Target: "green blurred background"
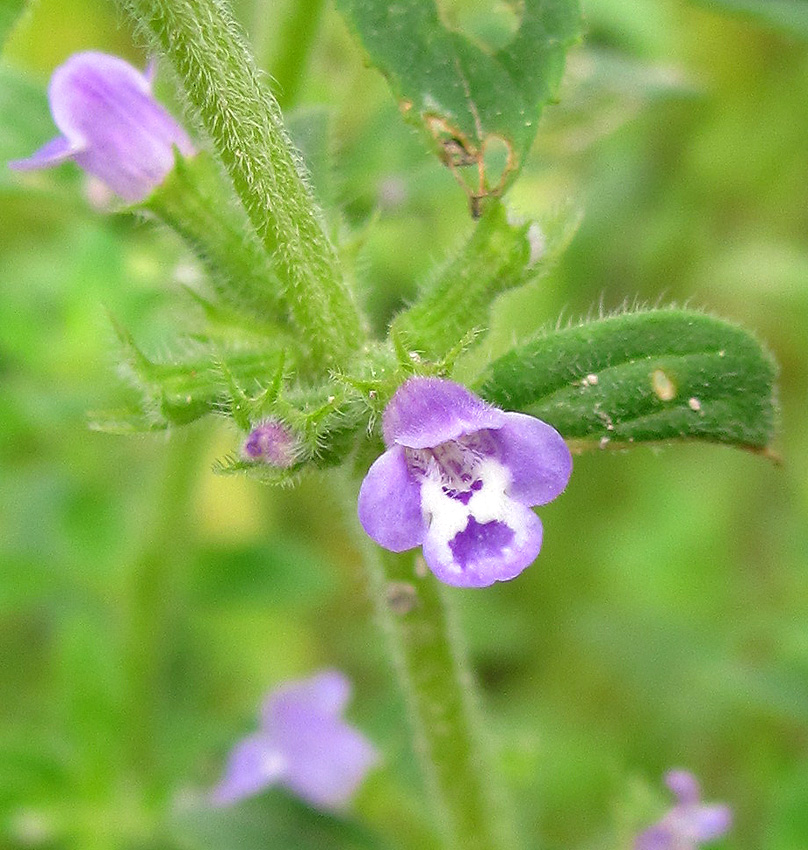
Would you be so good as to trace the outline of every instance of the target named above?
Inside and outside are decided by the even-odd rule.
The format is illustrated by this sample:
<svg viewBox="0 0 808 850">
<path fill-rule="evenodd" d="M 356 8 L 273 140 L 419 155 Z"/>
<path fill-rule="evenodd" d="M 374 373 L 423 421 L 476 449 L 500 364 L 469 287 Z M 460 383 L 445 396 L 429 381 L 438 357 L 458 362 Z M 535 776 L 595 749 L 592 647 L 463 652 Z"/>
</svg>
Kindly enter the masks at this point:
<svg viewBox="0 0 808 850">
<path fill-rule="evenodd" d="M 512 584 L 454 593 L 482 685 L 486 716 L 529 848 L 630 848 L 632 834 L 658 816 L 667 802 L 660 776 L 669 766 L 689 767 L 703 780 L 707 798 L 732 803 L 737 823 L 720 848 L 802 850 L 808 847 L 808 395 L 808 50 L 793 32 L 681 0 L 584 0 L 588 37 L 571 53 L 561 104 L 547 109 L 531 160 L 511 195 L 514 206 L 529 216 L 571 201 L 584 209 L 583 225 L 558 270 L 523 293 L 503 298 L 485 351 L 496 352 L 539 327 L 634 303 L 686 303 L 741 322 L 764 339 L 781 365 L 782 422 L 775 449 L 783 464 L 729 449 L 698 445 L 581 455 L 566 495 L 542 510 L 546 545 L 537 563 Z M 237 445 L 236 431 L 217 418 L 165 436 L 118 437 L 88 430 L 87 411 L 114 405 L 120 393 L 109 312 L 123 322 L 147 351 L 160 354 L 194 318 L 180 288 L 198 272 L 174 235 L 145 222 L 98 212 L 77 169 L 24 175 L 0 171 L 0 848 L 147 849 L 433 847 L 401 703 L 374 625 L 357 551 L 324 474 L 289 492 L 211 474 L 212 461 Z M 301 86 L 292 72 L 306 53 L 291 1 L 241 0 L 238 11 L 292 118 L 311 132 L 327 132 L 330 166 L 313 161 L 317 191 L 338 215 L 358 285 L 378 328 L 470 227 L 463 193 L 400 118 L 382 78 L 368 67 L 335 10 L 325 5 Z M 356 682 L 350 716 L 380 746 L 385 762 L 367 781 L 346 824 L 315 816 L 278 791 L 224 814 L 198 812 L 198 797 L 216 781 L 229 747 L 255 724 L 256 709 L 268 687 L 324 666 L 339 666 Z M 111 1 L 39 0 L 11 32 L 0 71 L 0 159 L 25 156 L 54 134 L 44 93 L 50 71 L 75 50 L 95 48 L 146 61 Z M 486 42 L 506 38 L 514 17 L 499 0 L 439 0 L 448 21 Z M 164 70 L 159 90 L 171 102 L 174 88 Z"/>
</svg>

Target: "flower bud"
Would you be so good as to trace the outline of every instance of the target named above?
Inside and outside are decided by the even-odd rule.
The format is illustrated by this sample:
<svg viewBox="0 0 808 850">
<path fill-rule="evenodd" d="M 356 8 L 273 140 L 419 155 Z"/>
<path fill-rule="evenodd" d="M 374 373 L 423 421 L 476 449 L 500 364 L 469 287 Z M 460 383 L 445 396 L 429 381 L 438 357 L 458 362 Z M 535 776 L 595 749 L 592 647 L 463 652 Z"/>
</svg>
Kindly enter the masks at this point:
<svg viewBox="0 0 808 850">
<path fill-rule="evenodd" d="M 285 425 L 276 420 L 267 420 L 256 426 L 250 433 L 244 443 L 242 449 L 243 456 L 249 460 L 261 460 L 270 465 L 282 468 L 287 468 L 295 462 L 297 452 L 298 442 L 296 438 Z"/>
</svg>

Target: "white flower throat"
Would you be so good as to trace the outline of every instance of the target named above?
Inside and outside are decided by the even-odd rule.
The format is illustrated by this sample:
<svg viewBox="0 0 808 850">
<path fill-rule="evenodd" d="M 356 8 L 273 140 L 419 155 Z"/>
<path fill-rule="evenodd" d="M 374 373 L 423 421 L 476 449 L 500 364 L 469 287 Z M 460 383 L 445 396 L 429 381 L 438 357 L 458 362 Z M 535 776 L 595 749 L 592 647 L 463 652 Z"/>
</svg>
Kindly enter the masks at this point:
<svg viewBox="0 0 808 850">
<path fill-rule="evenodd" d="M 514 511 L 516 505 L 507 493 L 511 480 L 511 472 L 499 461 L 495 442 L 488 431 L 480 431 L 457 440 L 449 441 L 427 449 L 405 449 L 410 470 L 421 483 L 421 508 L 431 536 L 440 541 L 448 562 L 453 560 L 449 551 L 451 542 L 468 527 L 472 517 L 480 527 L 492 522 L 502 523 L 514 531 L 513 545 L 520 546 L 523 539 L 524 530 Z"/>
</svg>

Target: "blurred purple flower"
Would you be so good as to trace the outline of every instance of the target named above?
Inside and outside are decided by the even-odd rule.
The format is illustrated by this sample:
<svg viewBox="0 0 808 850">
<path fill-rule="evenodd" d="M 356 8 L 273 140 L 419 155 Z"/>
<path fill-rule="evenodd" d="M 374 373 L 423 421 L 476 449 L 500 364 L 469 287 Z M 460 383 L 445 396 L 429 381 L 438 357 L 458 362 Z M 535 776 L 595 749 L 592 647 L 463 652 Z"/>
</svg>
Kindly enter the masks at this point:
<svg viewBox="0 0 808 850">
<path fill-rule="evenodd" d="M 61 133 L 28 158 L 10 162 L 9 167 L 18 170 L 34 170 L 53 167 L 71 158 L 88 174 L 96 177 L 125 200 L 131 202 L 142 201 L 159 185 L 174 166 L 174 146 L 185 156 L 194 155 L 194 148 L 187 134 L 163 106 L 153 98 L 151 90 L 152 69 L 142 73 L 122 59 L 99 52 L 89 51 L 75 54 L 53 72 L 49 87 L 49 100 L 53 119 Z"/>
<path fill-rule="evenodd" d="M 249 460 L 260 460 L 277 467 L 286 468 L 294 464 L 298 445 L 295 437 L 286 426 L 276 420 L 266 420 L 253 428 L 244 442 L 242 449 L 243 456 Z"/>
<path fill-rule="evenodd" d="M 728 806 L 719 804 L 705 805 L 700 802 L 700 790 L 698 782 L 692 774 L 683 770 L 672 770 L 665 775 L 665 783 L 678 800 L 660 821 L 640 834 L 635 841 L 634 850 L 696 850 L 702 843 L 714 840 L 724 835 L 731 828 L 732 814 Z"/>
<path fill-rule="evenodd" d="M 572 459 L 563 439 L 553 428 L 535 417 L 496 409 L 457 383 L 437 378 L 413 377 L 399 387 L 384 412 L 383 431 L 387 451 L 374 462 L 363 482 L 358 501 L 359 520 L 368 535 L 382 547 L 398 552 L 422 545 L 424 558 L 431 571 L 446 584 L 467 587 L 482 587 L 514 578 L 536 559 L 542 543 L 542 524 L 530 507 L 547 503 L 563 492 L 571 473 Z"/>
<path fill-rule="evenodd" d="M 340 671 L 327 670 L 306 679 L 289 683 L 270 694 L 263 706 L 260 729 L 237 744 L 230 754 L 224 776 L 211 797 L 216 805 L 227 805 L 253 795 L 273 785 L 283 786 L 316 808 L 331 810 L 345 807 L 378 757 L 376 751 L 366 738 L 341 718 L 350 696 L 350 683 Z"/>
</svg>

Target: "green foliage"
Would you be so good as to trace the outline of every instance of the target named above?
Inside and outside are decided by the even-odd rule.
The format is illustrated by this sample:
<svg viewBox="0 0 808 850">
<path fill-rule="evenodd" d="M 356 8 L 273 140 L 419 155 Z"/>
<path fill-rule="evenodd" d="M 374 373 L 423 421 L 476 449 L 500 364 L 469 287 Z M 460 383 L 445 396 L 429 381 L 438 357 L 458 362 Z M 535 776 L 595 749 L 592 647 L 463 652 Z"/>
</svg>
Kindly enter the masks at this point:
<svg viewBox="0 0 808 850">
<path fill-rule="evenodd" d="M 7 37 L 18 19 L 25 9 L 26 0 L 3 0 L 0 3 L 0 51 L 4 47 Z"/>
<path fill-rule="evenodd" d="M 763 24 L 776 28 L 789 35 L 804 39 L 808 37 L 808 4 L 803 0 L 695 0 L 700 4 L 717 10 L 749 17 Z"/>
<path fill-rule="evenodd" d="M 220 302 L 241 316 L 243 323 L 252 331 L 262 328 L 266 334 L 278 333 L 287 323 L 287 311 L 282 299 L 282 288 L 271 259 L 266 253 L 251 228 L 243 208 L 229 195 L 230 189 L 223 181 L 217 167 L 204 150 L 187 160 L 176 152 L 174 169 L 163 182 L 140 206 L 152 212 L 181 235 L 191 249 L 199 258 L 208 273 L 208 280 Z"/>
<path fill-rule="evenodd" d="M 485 198 L 502 194 L 518 173 L 535 135 L 541 110 L 554 96 L 561 79 L 567 48 L 580 37 L 580 11 L 577 0 L 527 0 L 520 4 L 521 21 L 515 36 L 503 48 L 492 52 L 443 24 L 435 0 L 401 0 L 393 4 L 382 0 L 339 0 L 338 5 L 358 34 L 371 62 L 386 75 L 404 116 L 423 130 L 441 159 L 461 181 L 468 194 L 473 216 L 479 215 Z"/>
<path fill-rule="evenodd" d="M 356 822 L 317 812 L 281 791 L 276 791 L 260 800 L 248 801 L 231 810 L 216 810 L 207 805 L 191 807 L 177 814 L 172 820 L 171 831 L 176 835 L 179 846 L 192 850 L 266 850 L 270 848 L 293 848 L 297 850 L 321 850 L 338 847 L 342 850 L 387 850 L 388 844 Z"/>
<path fill-rule="evenodd" d="M 41 85 L 33 81 L 26 75 L 6 65 L 0 65 L 0 158 L 4 167 L 0 169 L 0 186 L 5 186 L 12 182 L 13 176 L 11 171 L 4 166 L 7 160 L 24 156 L 55 134 L 48 107 L 47 99 Z"/>
<path fill-rule="evenodd" d="M 542 134 L 512 191 L 531 217 L 569 196 L 586 198 L 587 218 L 562 262 L 542 284 L 507 294 L 496 303 L 489 336 L 471 357 L 501 354 L 561 311 L 583 313 L 595 302 L 642 298 L 691 299 L 756 330 L 782 363 L 783 428 L 775 447 L 787 460 L 779 468 L 744 453 L 684 445 L 673 451 L 581 455 L 564 497 L 541 511 L 547 534 L 541 558 L 520 581 L 481 593 L 455 593 L 498 752 L 497 771 L 512 794 L 527 846 L 553 850 L 626 846 L 668 803 L 658 777 L 675 764 L 698 772 L 708 799 L 731 803 L 738 824 L 722 845 L 733 850 L 803 850 L 808 769 L 799 747 L 806 725 L 806 476 L 805 374 L 808 306 L 805 202 L 808 70 L 804 49 L 750 26 L 739 30 L 687 4 L 598 1 L 586 8 L 598 57 L 580 53 L 563 100 L 575 113 L 559 133 Z M 127 440 L 87 431 L 85 410 L 119 403 L 103 305 L 121 319 L 168 382 L 173 364 L 198 365 L 215 387 L 213 409 L 236 417 L 234 384 L 215 365 L 239 336 L 258 348 L 266 333 L 206 293 L 202 351 L 171 342 L 200 311 L 176 294 L 177 242 L 127 216 L 101 216 L 83 201 L 76 167 L 22 176 L 0 168 L 3 309 L 0 313 L 0 644 L 0 845 L 101 850 L 212 848 L 275 836 L 282 850 L 319 835 L 327 847 L 358 846 L 352 818 L 343 830 L 288 813 L 273 791 L 241 810 L 201 813 L 189 802 L 215 783 L 229 748 L 253 727 L 260 698 L 272 684 L 333 664 L 347 670 L 358 687 L 351 715 L 385 755 L 353 809 L 356 820 L 391 838 L 394 850 L 425 850 L 424 796 L 376 629 L 371 626 L 357 550 L 343 527 L 351 509 L 329 498 L 333 475 L 314 471 L 292 491 L 260 487 L 237 476 L 210 477 L 211 461 L 237 446 L 239 433 L 219 416 L 164 434 Z M 457 193 L 449 174 L 422 165 L 422 150 L 394 121 L 387 93 L 363 70 L 342 29 L 327 13 L 299 99 L 307 109 L 325 97 L 334 116 L 338 194 L 350 226 L 369 219 L 359 266 L 379 305 L 373 323 L 380 329 L 447 246 L 461 244 L 468 221 L 451 213 Z M 72 49 L 121 46 L 129 36 L 91 0 L 39 0 L 0 73 L 0 154 L 24 156 L 54 134 L 41 80 Z M 388 355 L 347 369 L 355 385 L 342 418 L 346 446 L 358 438 L 364 467 L 381 451 L 378 439 L 363 439 L 384 392 L 407 373 Z M 251 378 L 236 359 L 237 388 L 251 405 L 278 375 L 268 354 L 265 374 Z M 304 413 L 324 404 L 294 387 L 291 354 L 283 392 Z M 470 9 L 485 26 L 494 7 L 488 0 L 444 0 L 443 8 Z M 672 100 L 664 87 L 710 79 L 699 100 Z M 162 469 L 166 457 L 194 435 L 199 441 L 182 463 Z M 239 0 L 245 20 L 266 20 L 267 5 Z M 376 201 L 391 178 L 403 189 L 394 203 Z M 545 111 L 545 119 L 567 116 L 564 106 Z"/>
<path fill-rule="evenodd" d="M 435 273 L 434 279 L 422 287 L 422 292 L 413 305 L 396 317 L 391 326 L 391 334 L 400 335 L 405 345 L 430 359 L 439 359 L 446 356 L 467 334 L 479 335 L 489 327 L 491 305 L 501 293 L 524 285 L 539 276 L 547 273 L 574 233 L 578 218 L 565 210 L 540 222 L 511 222 L 504 206 L 496 202 L 477 224 L 469 240 L 456 256 Z"/>
<path fill-rule="evenodd" d="M 259 395 L 273 376 L 291 362 L 284 350 L 267 342 L 262 346 L 232 348 L 228 349 L 213 345 L 196 344 L 196 355 L 155 362 L 147 357 L 136 345 L 130 334 L 116 324 L 116 330 L 122 349 L 124 374 L 140 398 L 129 411 L 96 414 L 91 417 L 91 424 L 98 430 L 118 432 L 162 429 L 174 425 L 188 424 L 209 413 L 228 411 L 233 403 L 233 382 Z M 244 427 L 249 427 L 247 420 L 240 423 Z"/>
<path fill-rule="evenodd" d="M 678 439 L 701 439 L 760 449 L 769 445 L 773 435 L 776 410 L 774 383 L 777 371 L 771 357 L 747 330 L 697 312 L 669 309 L 622 314 L 543 334 L 493 362 L 479 382 L 479 391 L 486 398 L 506 408 L 531 413 L 555 426 L 566 438 L 622 443 Z"/>
<path fill-rule="evenodd" d="M 314 364 L 322 368 L 361 345 L 362 338 L 358 313 L 340 272 L 336 255 L 323 228 L 321 217 L 302 173 L 302 165 L 290 145 L 276 101 L 263 83 L 242 33 L 224 0 L 118 0 L 119 6 L 131 13 L 133 20 L 145 26 L 177 70 L 189 103 L 210 137 L 261 242 L 277 268 L 293 320 Z"/>
</svg>

